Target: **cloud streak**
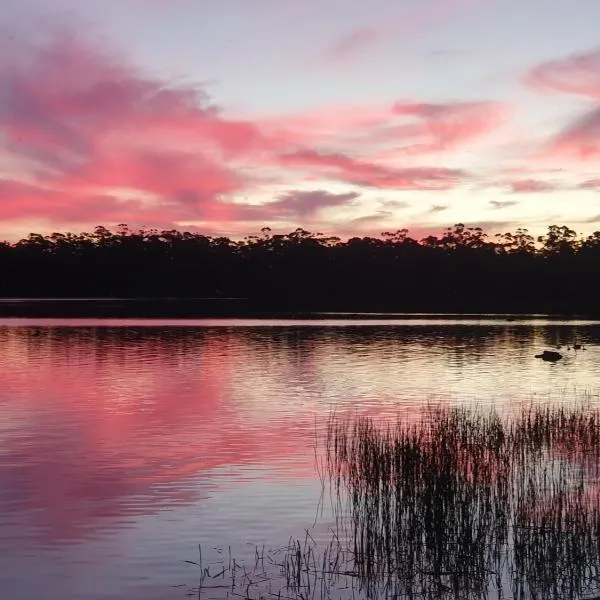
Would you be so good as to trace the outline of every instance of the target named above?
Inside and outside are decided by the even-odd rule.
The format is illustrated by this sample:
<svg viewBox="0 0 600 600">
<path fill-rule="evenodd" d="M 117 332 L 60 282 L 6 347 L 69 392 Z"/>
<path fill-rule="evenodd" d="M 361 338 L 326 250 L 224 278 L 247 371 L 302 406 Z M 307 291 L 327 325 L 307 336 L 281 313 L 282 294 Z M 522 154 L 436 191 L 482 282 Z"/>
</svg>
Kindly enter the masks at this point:
<svg viewBox="0 0 600 600">
<path fill-rule="evenodd" d="M 499 209 L 508 208 L 512 206 L 518 205 L 518 201 L 514 200 L 508 201 L 501 201 L 493 200 L 489 202 L 490 206 L 494 208 L 495 209 Z"/>
<path fill-rule="evenodd" d="M 566 127 L 550 141 L 547 147 L 548 153 L 553 156 L 567 156 L 582 160 L 592 159 L 600 155 L 600 105 L 598 107 L 586 113 L 578 118 Z"/>
<path fill-rule="evenodd" d="M 331 61 L 336 62 L 347 59 L 361 51 L 369 47 L 374 45 L 384 37 L 382 32 L 372 27 L 361 27 L 342 36 L 333 43 L 325 52 L 325 58 Z"/>
<path fill-rule="evenodd" d="M 578 189 L 591 190 L 600 190 L 600 178 L 592 178 L 594 179 L 589 179 L 580 183 L 578 187 L 580 188 Z"/>
<path fill-rule="evenodd" d="M 459 102 L 442 104 L 426 103 L 395 103 L 392 108 L 393 113 L 401 117 L 415 117 L 420 121 L 414 132 L 424 140 L 419 146 L 413 146 L 413 150 L 419 150 L 423 152 L 434 151 L 441 151 L 464 144 L 476 138 L 489 133 L 498 127 L 505 120 L 507 113 L 507 107 L 501 103 L 488 101 L 478 102 Z"/>
<path fill-rule="evenodd" d="M 342 34 L 327 47 L 319 58 L 333 64 L 344 62 L 386 41 L 412 38 L 428 30 L 466 8 L 480 4 L 480 0 L 430 0 L 417 10 L 406 13 L 400 13 L 389 16 L 387 22 L 378 25 L 359 27 Z"/>
<path fill-rule="evenodd" d="M 542 89 L 548 89 L 554 91 L 588 97 L 600 102 L 600 48 L 591 52 L 575 54 L 566 58 L 544 62 L 527 73 L 524 79 L 527 84 Z"/>
<path fill-rule="evenodd" d="M 300 167 L 319 171 L 322 175 L 331 179 L 361 186 L 382 189 L 445 190 L 455 186 L 463 179 L 467 178 L 467 173 L 459 169 L 451 169 L 440 167 L 416 167 L 398 168 L 388 167 L 356 159 L 343 153 L 322 153 L 308 149 L 279 156 L 283 166 Z"/>
<path fill-rule="evenodd" d="M 355 200 L 361 196 L 358 192 L 351 192 L 335 194 L 325 190 L 312 190 L 310 191 L 290 191 L 283 194 L 274 202 L 268 203 L 263 208 L 269 213 L 262 216 L 282 217 L 283 216 L 298 219 L 309 219 L 314 217 L 322 210 L 327 208 L 344 206 L 348 207 Z"/>
<path fill-rule="evenodd" d="M 551 192 L 559 189 L 556 185 L 550 182 L 534 179 L 522 179 L 520 180 L 516 180 L 509 183 L 509 188 L 512 193 L 530 193 Z"/>
</svg>

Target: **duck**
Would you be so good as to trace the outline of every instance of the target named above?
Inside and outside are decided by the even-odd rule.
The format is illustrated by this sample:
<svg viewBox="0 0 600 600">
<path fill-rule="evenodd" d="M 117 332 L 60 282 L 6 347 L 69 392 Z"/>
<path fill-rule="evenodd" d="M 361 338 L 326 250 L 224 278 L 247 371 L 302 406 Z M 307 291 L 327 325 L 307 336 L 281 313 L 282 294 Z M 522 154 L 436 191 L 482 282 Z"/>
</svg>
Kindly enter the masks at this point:
<svg viewBox="0 0 600 600">
<path fill-rule="evenodd" d="M 535 355 L 535 358 L 540 358 L 545 361 L 549 361 L 554 362 L 559 360 L 562 359 L 562 355 L 558 352 L 545 350 L 541 354 Z"/>
</svg>

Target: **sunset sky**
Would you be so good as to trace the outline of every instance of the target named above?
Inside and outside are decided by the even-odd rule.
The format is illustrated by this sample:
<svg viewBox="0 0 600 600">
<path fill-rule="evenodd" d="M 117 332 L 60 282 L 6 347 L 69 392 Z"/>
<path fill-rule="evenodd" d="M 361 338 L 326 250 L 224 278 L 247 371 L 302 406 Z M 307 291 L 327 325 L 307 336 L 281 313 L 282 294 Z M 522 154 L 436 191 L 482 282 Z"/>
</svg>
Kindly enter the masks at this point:
<svg viewBox="0 0 600 600">
<path fill-rule="evenodd" d="M 14 240 L 30 232 L 85 231 L 99 224 L 188 229 L 237 237 L 255 233 L 266 225 L 283 232 L 299 227 L 341 236 L 370 235 L 406 227 L 417 237 L 460 221 L 496 232 L 524 226 L 539 234 L 551 223 L 568 225 L 585 234 L 600 229 L 600 0 L 587 0 L 111 0 L 1 0 L 0 23 L 0 238 Z"/>
</svg>

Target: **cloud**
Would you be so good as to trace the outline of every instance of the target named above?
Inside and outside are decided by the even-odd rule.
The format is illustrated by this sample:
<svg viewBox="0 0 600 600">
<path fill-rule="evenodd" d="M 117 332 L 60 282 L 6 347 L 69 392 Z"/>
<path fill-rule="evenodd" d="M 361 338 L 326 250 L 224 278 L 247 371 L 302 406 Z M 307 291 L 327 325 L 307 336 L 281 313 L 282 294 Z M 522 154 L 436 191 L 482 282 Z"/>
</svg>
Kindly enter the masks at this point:
<svg viewBox="0 0 600 600">
<path fill-rule="evenodd" d="M 236 158 L 268 149 L 279 142 L 274 139 L 269 139 L 250 121 L 229 119 L 222 116 L 220 108 L 211 103 L 203 91 L 192 87 L 176 86 L 140 73 L 123 60 L 70 34 L 52 38 L 34 46 L 24 44 L 14 49 L 16 55 L 15 66 L 0 70 L 0 125 L 12 151 L 45 162 L 50 152 L 59 156 L 48 166 L 60 172 L 92 161 L 106 149 L 115 152 L 133 142 L 167 145 L 174 143 L 194 145 L 194 149 L 212 157 Z"/>
<path fill-rule="evenodd" d="M 480 228 L 485 232 L 489 234 L 503 230 L 509 229 L 519 225 L 512 221 L 478 220 L 480 221 L 468 222 L 466 225 L 467 227 Z"/>
<path fill-rule="evenodd" d="M 389 219 L 393 217 L 393 213 L 388 211 L 381 211 L 376 213 L 359 217 L 352 219 L 345 224 L 346 227 L 350 225 L 352 228 L 359 227 L 367 225 L 380 224 L 386 219 Z"/>
<path fill-rule="evenodd" d="M 462 9 L 476 4 L 479 0 L 431 0 L 416 10 L 389 15 L 387 21 L 375 26 L 359 27 L 343 34 L 330 44 L 319 57 L 319 59 L 337 63 L 354 57 L 364 51 L 386 41 L 395 41 L 399 39 L 407 39 L 425 31 L 447 18 L 455 14 Z"/>
<path fill-rule="evenodd" d="M 373 236 L 380 236 L 381 232 L 388 230 L 394 230 L 402 228 L 402 225 L 398 223 L 398 218 L 392 211 L 380 210 L 373 213 L 354 218 L 341 222 L 336 223 L 332 228 L 332 233 L 343 239 L 349 239 L 354 237 Z"/>
<path fill-rule="evenodd" d="M 545 181 L 534 179 L 522 179 L 513 181 L 508 183 L 511 193 L 527 193 L 550 192 L 555 191 L 559 188 L 555 184 Z"/>
<path fill-rule="evenodd" d="M 600 49 L 585 53 L 576 54 L 563 59 L 545 62 L 539 65 L 526 74 L 524 80 L 529 85 L 540 88 L 544 88 L 560 92 L 590 97 L 595 100 L 600 101 Z"/>
<path fill-rule="evenodd" d="M 549 143 L 546 150 L 550 156 L 568 156 L 583 160 L 592 159 L 600 155 L 600 106 L 580 117 L 558 134 Z"/>
<path fill-rule="evenodd" d="M 353 135 L 370 131 L 388 125 L 395 118 L 387 104 L 383 106 L 365 106 L 339 105 L 331 107 L 313 109 L 299 113 L 261 119 L 260 123 L 262 129 L 281 138 L 291 140 L 298 144 L 312 144 L 338 140 L 348 134 Z"/>
<path fill-rule="evenodd" d="M 74 224 L 85 224 L 105 222 L 114 223 L 130 223 L 162 225 L 172 224 L 174 216 L 185 217 L 185 213 L 181 211 L 179 216 L 174 208 L 165 202 L 151 203 L 144 202 L 133 194 L 125 198 L 119 198 L 108 193 L 77 194 L 16 180 L 5 179 L 0 181 L 0 221 L 15 221 L 32 219 L 43 219 L 56 226 L 67 223 Z M 196 218 L 200 217 L 196 212 Z"/>
<path fill-rule="evenodd" d="M 201 89 L 174 85 L 142 74 L 125 60 L 70 33 L 51 37 L 35 43 L 15 42 L 10 63 L 0 70 L 0 135 L 6 152 L 28 182 L 19 187 L 16 181 L 4 183 L 1 193 L 5 204 L 0 210 L 7 217 L 39 217 L 54 221 L 59 219 L 112 221 L 114 217 L 143 212 L 154 222 L 197 219 L 230 220 L 237 215 L 231 204 L 222 201 L 223 197 L 244 190 L 253 180 L 242 172 L 245 164 L 287 144 L 282 132 L 265 133 L 252 121 L 226 118 Z M 128 204 L 115 198 L 115 190 L 139 197 Z M 103 202 L 91 211 L 91 198 L 102 198 Z M 155 196 L 158 200 L 149 206 L 140 198 Z"/>
<path fill-rule="evenodd" d="M 429 151 L 439 151 L 454 147 L 490 132 L 499 126 L 506 116 L 508 108 L 500 102 L 482 101 L 478 102 L 459 102 L 442 104 L 428 103 L 414 103 L 398 102 L 393 105 L 392 112 L 396 115 L 402 117 L 416 117 L 419 121 L 419 126 L 413 130 L 415 135 L 422 138 L 420 145 L 413 146 L 412 150 Z"/>
<path fill-rule="evenodd" d="M 501 102 L 483 101 L 443 103 L 425 103 L 401 101 L 389 105 L 379 106 L 340 106 L 284 116 L 261 121 L 261 127 L 280 139 L 293 142 L 302 146 L 326 146 L 360 147 L 362 152 L 368 152 L 381 159 L 406 158 L 410 155 L 416 157 L 434 152 L 442 152 L 462 146 L 497 129 L 507 119 L 508 107 Z"/>
<path fill-rule="evenodd" d="M 580 183 L 578 186 L 579 189 L 588 190 L 600 190 L 600 178 L 593 178 Z"/>
<path fill-rule="evenodd" d="M 506 208 L 517 205 L 518 201 L 514 200 L 506 201 L 491 200 L 489 203 L 493 208 L 498 209 Z"/>
<path fill-rule="evenodd" d="M 445 210 L 447 210 L 448 207 L 444 205 L 432 205 L 427 212 L 432 213 L 436 213 L 441 212 Z"/>
<path fill-rule="evenodd" d="M 272 216 L 304 219 L 313 217 L 322 209 L 330 207 L 345 206 L 360 197 L 360 193 L 352 192 L 335 194 L 324 190 L 318 190 L 304 191 L 297 190 L 287 192 L 279 197 L 276 201 L 266 204 L 263 208 Z"/>
<path fill-rule="evenodd" d="M 165 223 L 200 223 L 222 230 L 236 228 L 240 221 L 262 219 L 311 219 L 323 208 L 349 206 L 361 190 L 338 195 L 325 190 L 326 181 L 337 181 L 360 187 L 390 190 L 447 190 L 472 177 L 462 169 L 418 164 L 417 159 L 433 151 L 454 148 L 494 129 L 504 114 L 504 106 L 493 102 L 420 103 L 408 102 L 370 106 L 337 106 L 288 115 L 233 119 L 198 86 L 173 83 L 145 73 L 110 48 L 71 32 L 55 34 L 38 34 L 35 40 L 19 39 L 11 43 L 11 52 L 0 55 L 0 143 L 6 162 L 13 168 L 0 188 L 0 215 L 9 220 L 43 219 L 50 223 L 80 223 L 85 224 L 127 222 L 159 226 Z M 260 207 L 237 201 L 263 186 L 285 181 L 292 188 L 311 180 L 316 182 L 313 191 L 292 191 Z M 403 165 L 390 164 L 401 155 Z"/>
<path fill-rule="evenodd" d="M 310 149 L 306 149 L 291 153 L 282 155 L 278 158 L 284 166 L 293 167 L 302 167 L 319 170 L 326 176 L 336 180 L 361 186 L 388 189 L 440 190 L 454 187 L 458 182 L 467 177 L 466 173 L 459 169 L 451 169 L 439 167 L 419 167 L 393 168 L 356 159 L 342 153 L 320 153 Z"/>
<path fill-rule="evenodd" d="M 600 57 L 600 49 L 588 53 L 573 55 L 564 59 L 546 62 L 531 70 L 524 78 L 526 83 L 537 88 L 547 89 L 591 99 L 597 106 L 579 116 L 564 128 L 546 144 L 543 154 L 551 158 L 569 157 L 581 160 L 593 159 L 600 154 Z"/>
<path fill-rule="evenodd" d="M 169 201 L 179 201 L 188 205 L 192 193 L 201 203 L 218 202 L 221 194 L 226 194 L 243 189 L 245 183 L 241 174 L 201 155 L 174 150 L 138 149 L 131 151 L 121 151 L 117 154 L 97 156 L 94 162 L 73 170 L 70 174 L 59 179 L 60 184 L 73 190 L 88 193 L 94 189 L 113 188 L 125 188 L 154 194 Z"/>
<path fill-rule="evenodd" d="M 142 74 L 121 58 L 82 40 L 78 35 L 66 34 L 33 46 L 24 45 L 14 49 L 18 56 L 17 67 L 2 70 L 0 76 L 3 92 L 0 98 L 0 125 L 10 140 L 42 150 L 48 149 L 84 160 L 92 158 L 98 148 L 110 144 L 114 147 L 136 135 L 143 135 L 148 142 L 170 142 L 165 136 L 176 136 L 178 141 L 192 141 L 202 148 L 229 157 L 243 155 L 255 150 L 268 148 L 275 141 L 266 139 L 254 124 L 248 121 L 227 119 L 222 116 L 219 107 L 211 103 L 203 91 L 194 87 L 176 86 Z"/>
<path fill-rule="evenodd" d="M 373 45 L 383 37 L 380 31 L 374 28 L 368 27 L 362 27 L 343 35 L 332 44 L 325 52 L 325 58 L 336 62 L 347 58 L 368 47 Z"/>
</svg>

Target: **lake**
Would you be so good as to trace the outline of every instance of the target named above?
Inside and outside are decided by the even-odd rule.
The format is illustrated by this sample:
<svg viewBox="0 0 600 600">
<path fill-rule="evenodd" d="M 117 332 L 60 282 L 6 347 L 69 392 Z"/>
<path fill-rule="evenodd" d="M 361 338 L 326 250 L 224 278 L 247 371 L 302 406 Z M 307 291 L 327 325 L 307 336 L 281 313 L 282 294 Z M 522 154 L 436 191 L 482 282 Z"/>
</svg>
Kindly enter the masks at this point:
<svg viewBox="0 0 600 600">
<path fill-rule="evenodd" d="M 329 526 L 327 507 L 319 513 L 322 485 L 314 464 L 322 452 L 320 437 L 331 413 L 411 418 L 428 406 L 494 406 L 507 413 L 532 402 L 598 403 L 600 376 L 600 322 L 530 318 L 443 318 L 364 315 L 359 320 L 332 315 L 325 318 L 301 320 L 252 320 L 30 319 L 0 318 L 0 588 L 10 600 L 75 598 L 88 600 L 185 598 L 198 580 L 197 567 L 184 561 L 197 561 L 200 543 L 205 564 L 226 552 L 251 561 L 257 547 L 277 548 L 310 530 L 326 532 Z M 533 355 L 560 346 L 565 358 L 556 363 L 542 362 Z M 566 349 L 575 342 L 583 344 L 585 350 Z"/>
</svg>

